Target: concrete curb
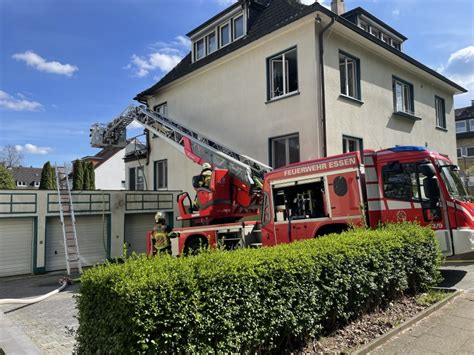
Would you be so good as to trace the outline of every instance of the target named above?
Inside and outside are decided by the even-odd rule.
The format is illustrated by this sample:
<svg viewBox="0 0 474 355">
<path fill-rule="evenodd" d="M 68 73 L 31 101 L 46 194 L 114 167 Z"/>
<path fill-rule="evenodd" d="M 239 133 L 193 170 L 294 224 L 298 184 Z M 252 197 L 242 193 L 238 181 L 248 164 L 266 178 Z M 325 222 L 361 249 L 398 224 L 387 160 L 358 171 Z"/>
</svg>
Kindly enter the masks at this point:
<svg viewBox="0 0 474 355">
<path fill-rule="evenodd" d="M 452 294 L 421 312 L 412 318 L 408 320 L 381 336 L 375 339 L 371 342 L 357 349 L 350 354 L 359 355 L 366 354 L 371 351 L 390 340 L 392 338 L 421 320 L 439 309 L 456 297 L 462 294 L 464 292 L 461 290 L 449 289 L 437 288 L 433 289 L 441 290 L 452 291 Z"/>
</svg>

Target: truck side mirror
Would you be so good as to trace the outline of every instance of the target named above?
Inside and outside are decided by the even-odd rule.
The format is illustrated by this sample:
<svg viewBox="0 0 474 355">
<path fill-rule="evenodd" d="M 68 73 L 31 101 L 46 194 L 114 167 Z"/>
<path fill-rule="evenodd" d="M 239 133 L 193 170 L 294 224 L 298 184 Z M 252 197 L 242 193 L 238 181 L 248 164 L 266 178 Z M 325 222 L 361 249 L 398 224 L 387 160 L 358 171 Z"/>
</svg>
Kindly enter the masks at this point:
<svg viewBox="0 0 474 355">
<path fill-rule="evenodd" d="M 427 164 L 423 164 L 419 165 L 419 172 L 428 177 L 429 178 L 431 178 L 435 176 L 436 172 L 435 167 L 430 163 L 425 163 Z"/>
<path fill-rule="evenodd" d="M 423 182 L 423 187 L 425 195 L 425 196 L 431 200 L 439 200 L 440 196 L 440 191 L 437 178 L 433 176 L 431 177 L 426 177 Z"/>
</svg>

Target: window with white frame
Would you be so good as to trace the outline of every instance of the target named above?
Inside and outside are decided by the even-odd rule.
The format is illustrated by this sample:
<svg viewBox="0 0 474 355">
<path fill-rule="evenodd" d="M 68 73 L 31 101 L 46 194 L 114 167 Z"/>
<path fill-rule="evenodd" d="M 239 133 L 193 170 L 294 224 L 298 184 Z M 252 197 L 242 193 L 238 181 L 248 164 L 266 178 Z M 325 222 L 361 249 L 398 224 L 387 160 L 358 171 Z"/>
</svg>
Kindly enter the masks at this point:
<svg viewBox="0 0 474 355">
<path fill-rule="evenodd" d="M 474 131 L 474 119 L 470 119 L 469 122 L 469 131 Z"/>
<path fill-rule="evenodd" d="M 457 148 L 457 157 L 460 158 L 462 157 L 462 148 Z"/>
<path fill-rule="evenodd" d="M 167 102 L 154 106 L 154 111 L 162 115 L 166 116 L 168 115 L 167 106 Z"/>
<path fill-rule="evenodd" d="M 34 187 L 39 187 L 40 186 L 40 182 L 38 181 L 34 181 Z"/>
<path fill-rule="evenodd" d="M 129 190 L 145 190 L 144 166 L 138 166 L 140 167 L 135 167 L 129 168 Z"/>
<path fill-rule="evenodd" d="M 358 151 L 362 151 L 363 149 L 363 139 L 344 135 L 343 136 L 343 153 Z"/>
<path fill-rule="evenodd" d="M 445 106 L 445 100 L 437 96 L 435 96 L 435 102 L 436 122 L 436 126 L 441 128 L 446 129 L 446 121 Z"/>
<path fill-rule="evenodd" d="M 212 53 L 217 50 L 217 37 L 215 32 L 211 32 L 206 38 L 207 38 L 207 48 L 206 53 L 208 54 Z"/>
<path fill-rule="evenodd" d="M 393 87 L 394 109 L 395 112 L 402 112 L 410 115 L 414 115 L 414 98 L 413 85 L 400 79 L 393 77 Z"/>
<path fill-rule="evenodd" d="M 195 60 L 198 60 L 204 57 L 205 55 L 205 43 L 204 38 L 202 38 L 194 43 L 194 50 Z"/>
<path fill-rule="evenodd" d="M 220 27 L 220 46 L 223 47 L 230 43 L 231 39 L 230 23 L 226 23 Z"/>
<path fill-rule="evenodd" d="M 154 163 L 154 190 L 162 189 L 166 189 L 168 186 L 168 176 L 167 159 L 156 161 Z"/>
<path fill-rule="evenodd" d="M 298 90 L 298 81 L 297 58 L 297 52 L 296 47 L 294 48 L 272 57 L 267 61 L 269 79 L 268 77 L 268 99 L 270 100 L 277 97 L 297 92 Z"/>
<path fill-rule="evenodd" d="M 466 121 L 460 121 L 456 122 L 456 133 L 463 133 L 467 132 Z"/>
<path fill-rule="evenodd" d="M 280 137 L 270 139 L 270 158 L 271 164 L 273 168 L 277 168 L 294 163 L 299 162 L 300 158 L 299 135 L 297 134 L 294 134 L 286 136 Z"/>
<path fill-rule="evenodd" d="M 470 146 L 472 147 L 466 147 L 465 149 L 467 158 L 468 157 L 473 157 L 474 155 L 474 147 Z"/>
<path fill-rule="evenodd" d="M 341 94 L 354 98 L 359 99 L 359 101 L 361 97 L 360 92 L 360 63 L 358 59 L 341 51 L 339 53 L 340 83 L 341 89 Z"/>
<path fill-rule="evenodd" d="M 235 40 L 243 36 L 244 34 L 244 16 L 242 15 L 239 16 L 234 18 L 233 21 L 233 39 Z"/>
</svg>

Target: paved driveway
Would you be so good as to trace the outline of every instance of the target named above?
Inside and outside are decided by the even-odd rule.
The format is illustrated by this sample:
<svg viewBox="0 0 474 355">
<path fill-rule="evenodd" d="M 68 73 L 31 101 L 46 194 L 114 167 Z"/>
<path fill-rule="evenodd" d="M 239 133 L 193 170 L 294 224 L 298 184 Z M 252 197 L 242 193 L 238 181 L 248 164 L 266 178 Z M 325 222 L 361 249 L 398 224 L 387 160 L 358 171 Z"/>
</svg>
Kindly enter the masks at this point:
<svg viewBox="0 0 474 355">
<path fill-rule="evenodd" d="M 26 335 L 32 342 L 33 347 L 37 347 L 42 354 L 71 354 L 74 346 L 74 331 L 78 325 L 76 318 L 75 301 L 73 297 L 78 292 L 78 284 L 67 287 L 64 291 L 36 304 L 26 306 L 22 305 L 0 305 L 1 316 L 5 323 L 9 322 L 10 328 L 2 330 L 5 335 L 8 331 L 13 338 L 21 338 Z M 64 273 L 52 273 L 47 275 L 0 279 L 0 298 L 21 298 L 42 295 L 51 291 L 59 286 L 58 281 Z M 7 344 L 7 340 L 0 337 L 0 348 L 8 349 L 19 346 L 19 344 Z M 32 353 L 31 348 L 17 349 L 18 353 Z M 20 339 L 19 343 L 26 343 Z"/>
</svg>

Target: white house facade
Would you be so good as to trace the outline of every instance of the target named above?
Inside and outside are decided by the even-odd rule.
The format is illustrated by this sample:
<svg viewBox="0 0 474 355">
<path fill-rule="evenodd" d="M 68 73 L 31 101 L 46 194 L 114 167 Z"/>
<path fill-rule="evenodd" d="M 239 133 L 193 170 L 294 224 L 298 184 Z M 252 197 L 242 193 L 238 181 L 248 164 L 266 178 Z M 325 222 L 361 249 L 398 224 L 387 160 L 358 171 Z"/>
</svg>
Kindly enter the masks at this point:
<svg viewBox="0 0 474 355">
<path fill-rule="evenodd" d="M 238 2 L 187 34 L 193 43 L 192 51 L 170 72 L 155 85 L 139 94 L 135 99 L 181 123 L 242 153 L 275 167 L 310 159 L 366 148 L 380 149 L 401 144 L 426 146 L 456 159 L 453 96 L 466 90 L 403 53 L 404 36 L 361 8 L 337 15 L 343 8 L 343 1 L 334 1 L 333 12 L 317 4 L 304 5 L 295 0 L 249 0 Z M 172 189 L 191 190 L 191 176 L 199 172 L 200 168 L 158 138 L 148 136 L 148 153 L 141 161 L 149 190 Z M 138 163 L 134 161 L 127 163 L 127 168 Z"/>
</svg>

